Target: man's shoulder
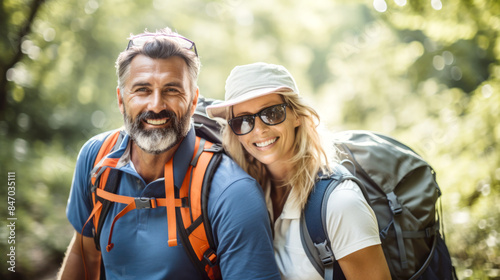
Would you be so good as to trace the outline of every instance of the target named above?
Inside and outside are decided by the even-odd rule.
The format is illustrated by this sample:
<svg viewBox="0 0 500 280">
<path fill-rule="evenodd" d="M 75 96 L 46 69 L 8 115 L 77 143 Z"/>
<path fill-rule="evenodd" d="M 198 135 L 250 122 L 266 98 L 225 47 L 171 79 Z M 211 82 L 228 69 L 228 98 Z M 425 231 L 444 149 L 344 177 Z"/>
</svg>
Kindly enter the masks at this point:
<svg viewBox="0 0 500 280">
<path fill-rule="evenodd" d="M 87 140 L 85 144 L 83 145 L 81 149 L 78 157 L 79 159 L 84 158 L 88 160 L 90 160 L 96 157 L 99 151 L 99 150 L 106 139 L 106 138 L 114 132 L 118 131 L 118 129 L 107 131 L 96 135 Z"/>
<path fill-rule="evenodd" d="M 113 133 L 120 131 L 124 133 L 122 129 L 114 129 L 112 130 L 106 131 L 93 136 L 86 142 L 89 143 L 98 143 L 102 144 L 106 139 L 109 136 Z"/>
<path fill-rule="evenodd" d="M 233 192 L 240 192 L 242 188 L 253 189 L 261 189 L 259 185 L 256 180 L 249 175 L 236 163 L 227 155 L 223 154 L 220 163 L 217 168 L 213 175 L 213 178 L 211 186 L 210 197 L 219 196 L 224 193 Z"/>
<path fill-rule="evenodd" d="M 87 146 L 98 146 L 100 147 L 107 138 L 112 134 L 119 131 L 126 134 L 127 133 L 122 130 L 124 129 L 114 129 L 112 130 L 106 131 L 93 136 L 89 139 L 87 141 L 84 145 L 84 147 Z"/>
<path fill-rule="evenodd" d="M 229 185 L 237 182 L 241 180 L 246 181 L 255 181 L 255 179 L 253 178 L 244 171 L 243 171 L 241 167 L 228 156 L 222 153 L 222 158 L 219 165 L 215 172 L 214 176 L 214 180 L 219 181 L 218 183 L 222 185 Z"/>
</svg>

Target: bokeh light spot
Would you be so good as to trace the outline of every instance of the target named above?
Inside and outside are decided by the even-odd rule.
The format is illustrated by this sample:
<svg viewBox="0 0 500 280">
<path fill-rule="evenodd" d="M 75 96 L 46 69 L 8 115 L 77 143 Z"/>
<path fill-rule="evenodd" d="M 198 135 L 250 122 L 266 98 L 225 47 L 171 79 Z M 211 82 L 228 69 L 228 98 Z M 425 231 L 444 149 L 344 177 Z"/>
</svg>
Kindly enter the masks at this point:
<svg viewBox="0 0 500 280">
<path fill-rule="evenodd" d="M 380 12 L 384 12 L 387 11 L 387 3 L 383 0 L 374 0 L 373 5 L 376 11 Z"/>
<path fill-rule="evenodd" d="M 445 59 L 441 56 L 437 55 L 433 57 L 433 65 L 435 69 L 440 71 L 444 69 L 445 65 Z"/>
<path fill-rule="evenodd" d="M 487 84 L 483 86 L 482 85 L 481 92 L 484 98 L 488 98 L 492 96 L 493 92 L 493 90 L 490 84 Z"/>
<path fill-rule="evenodd" d="M 439 0 L 432 0 L 431 3 L 432 8 L 436 10 L 441 10 L 442 8 L 442 2 Z"/>
</svg>

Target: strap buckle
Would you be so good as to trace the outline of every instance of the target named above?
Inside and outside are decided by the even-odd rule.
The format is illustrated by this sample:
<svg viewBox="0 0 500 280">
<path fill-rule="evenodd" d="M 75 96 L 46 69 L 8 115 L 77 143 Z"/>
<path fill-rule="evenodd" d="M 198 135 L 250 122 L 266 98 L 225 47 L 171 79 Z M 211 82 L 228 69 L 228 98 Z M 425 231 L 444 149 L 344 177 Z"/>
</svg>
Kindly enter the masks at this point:
<svg viewBox="0 0 500 280">
<path fill-rule="evenodd" d="M 98 182 L 94 183 L 96 184 L 91 184 L 91 193 L 95 193 L 97 188 L 98 188 Z"/>
<path fill-rule="evenodd" d="M 391 211 L 392 211 L 393 215 L 398 215 L 402 213 L 403 212 L 403 208 L 394 192 L 392 192 L 387 194 L 387 197 Z"/>
<path fill-rule="evenodd" d="M 213 268 L 217 263 L 217 256 L 212 248 L 210 248 L 206 250 L 203 255 L 203 258 L 209 266 Z"/>
<path fill-rule="evenodd" d="M 146 197 L 136 197 L 135 199 L 134 197 L 136 209 L 155 208 L 156 208 L 157 205 L 156 200 L 154 197 L 150 198 Z"/>
<path fill-rule="evenodd" d="M 319 256 L 322 262 L 325 267 L 328 266 L 332 265 L 334 262 L 334 257 L 332 252 L 330 248 L 327 244 L 327 240 L 326 240 L 322 243 L 314 243 L 314 245 L 317 249 L 319 254 Z"/>
</svg>

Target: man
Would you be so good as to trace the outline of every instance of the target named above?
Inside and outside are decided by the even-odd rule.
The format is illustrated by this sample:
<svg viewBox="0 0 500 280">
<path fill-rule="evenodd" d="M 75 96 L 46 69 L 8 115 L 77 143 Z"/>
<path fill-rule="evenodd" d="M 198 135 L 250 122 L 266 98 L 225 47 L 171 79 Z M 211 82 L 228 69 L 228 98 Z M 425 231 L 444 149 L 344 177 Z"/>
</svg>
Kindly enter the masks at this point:
<svg viewBox="0 0 500 280">
<path fill-rule="evenodd" d="M 121 175 L 116 194 L 132 197 L 162 197 L 168 181 L 172 179 L 177 190 L 182 183 L 190 163 L 194 148 L 195 134 L 191 119 L 198 101 L 199 91 L 196 84 L 200 63 L 194 43 L 167 28 L 153 33 L 145 33 L 131 37 L 127 49 L 120 54 L 116 63 L 118 79 L 117 95 L 119 108 L 124 117 L 125 137 L 117 150 L 111 153 L 110 157 L 119 158 L 116 168 Z M 135 209 L 120 218 L 112 228 L 112 219 L 124 208 L 124 204 L 114 203 L 102 227 L 100 242 L 101 251 L 97 251 L 92 235 L 93 227 L 92 223 L 85 224 L 93 209 L 90 184 L 90 176 L 98 151 L 109 132 L 93 137 L 83 146 L 78 158 L 67 208 L 67 216 L 76 231 L 59 274 L 60 279 L 82 279 L 87 272 L 91 279 L 97 279 L 101 260 L 104 268 L 100 271 L 108 279 L 203 279 L 180 242 L 170 244 L 167 221 L 168 210 L 163 207 L 152 209 Z M 262 191 L 256 182 L 227 157 L 223 158 L 214 174 L 208 200 L 208 217 L 217 249 L 216 253 L 223 279 L 280 279 L 273 252 L 270 226 Z M 173 176 L 165 176 L 167 163 L 173 164 Z"/>
</svg>

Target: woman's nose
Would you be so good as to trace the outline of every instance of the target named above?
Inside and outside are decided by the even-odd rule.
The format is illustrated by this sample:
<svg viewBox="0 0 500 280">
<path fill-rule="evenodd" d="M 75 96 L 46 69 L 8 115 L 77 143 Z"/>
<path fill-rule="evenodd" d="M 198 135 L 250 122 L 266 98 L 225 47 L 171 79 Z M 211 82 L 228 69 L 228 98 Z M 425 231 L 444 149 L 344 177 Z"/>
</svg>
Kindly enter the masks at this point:
<svg viewBox="0 0 500 280">
<path fill-rule="evenodd" d="M 254 125 L 254 130 L 257 132 L 266 131 L 268 129 L 268 125 L 267 125 L 262 121 L 260 117 L 256 116 L 255 118 Z"/>
</svg>

